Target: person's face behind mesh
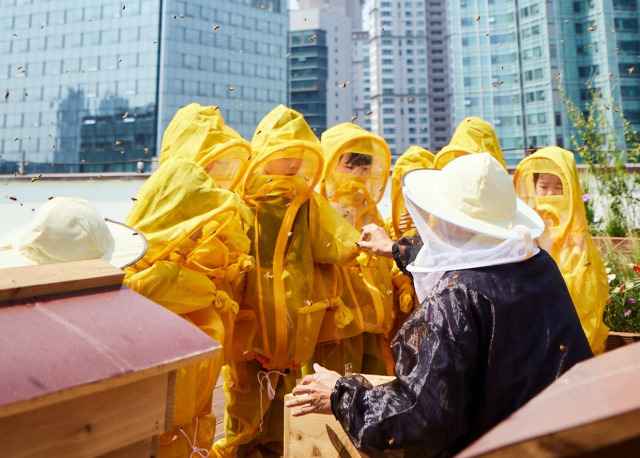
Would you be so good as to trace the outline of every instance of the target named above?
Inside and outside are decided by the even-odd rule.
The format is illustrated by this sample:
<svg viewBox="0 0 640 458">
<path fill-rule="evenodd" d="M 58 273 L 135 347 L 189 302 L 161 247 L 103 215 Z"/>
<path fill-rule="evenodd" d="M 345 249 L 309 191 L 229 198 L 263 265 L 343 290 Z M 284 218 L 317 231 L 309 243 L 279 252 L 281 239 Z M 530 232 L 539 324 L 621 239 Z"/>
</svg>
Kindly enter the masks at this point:
<svg viewBox="0 0 640 458">
<path fill-rule="evenodd" d="M 342 155 L 336 167 L 336 172 L 361 176 L 369 176 L 371 172 L 371 166 L 372 158 L 370 155 L 348 152 Z"/>
<path fill-rule="evenodd" d="M 535 185 L 536 195 L 541 196 L 563 195 L 563 187 L 561 179 L 557 176 L 553 174 L 547 173 L 542 173 L 534 177 Z"/>
<path fill-rule="evenodd" d="M 302 158 L 279 158 L 267 162 L 264 166 L 262 173 L 264 175 L 270 175 L 293 176 L 297 174 L 301 167 L 303 162 Z"/>
</svg>

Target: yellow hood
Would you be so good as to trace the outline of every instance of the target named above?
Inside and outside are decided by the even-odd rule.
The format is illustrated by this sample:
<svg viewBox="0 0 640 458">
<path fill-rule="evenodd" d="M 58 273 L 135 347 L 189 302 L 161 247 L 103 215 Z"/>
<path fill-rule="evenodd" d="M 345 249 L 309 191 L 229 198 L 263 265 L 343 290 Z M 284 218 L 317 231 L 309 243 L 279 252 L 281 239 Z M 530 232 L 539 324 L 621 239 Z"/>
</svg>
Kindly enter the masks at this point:
<svg viewBox="0 0 640 458">
<path fill-rule="evenodd" d="M 386 142 L 383 138 L 371 133 L 352 123 L 341 123 L 326 130 L 321 137 L 321 143 L 323 147 L 325 156 L 325 163 L 322 179 L 319 188 L 320 193 L 331 200 L 342 183 L 351 177 L 347 174 L 336 173 L 336 168 L 342 155 L 347 152 L 352 152 L 372 156 L 371 171 L 364 183 L 368 190 L 369 195 L 377 205 L 385 191 L 389 175 L 391 156 L 390 150 Z"/>
<path fill-rule="evenodd" d="M 609 331 L 603 321 L 603 313 L 608 295 L 608 282 L 604 266 L 598 250 L 590 236 L 578 173 L 573 153 L 558 147 L 546 147 L 523 159 L 516 168 L 513 179 L 517 195 L 530 206 L 537 210 L 545 222 L 545 231 L 538 240 L 542 248 L 548 251 L 556 262 L 564 278 L 579 316 L 580 320 L 593 352 L 597 354 L 603 351 L 604 343 Z M 536 196 L 534 179 L 541 173 L 555 174 L 562 181 L 563 195 Z"/>
<path fill-rule="evenodd" d="M 391 157 L 389 147 L 384 139 L 367 131 L 352 123 L 342 123 L 330 128 L 322 134 L 321 141 L 325 155 L 325 164 L 321 181 L 319 187 L 319 192 L 332 203 L 339 212 L 357 228 L 368 222 L 378 222 L 379 216 L 376 206 L 383 196 L 388 181 Z M 339 162 L 344 153 L 354 153 L 372 156 L 368 174 L 362 175 L 347 173 L 338 169 Z"/>
<path fill-rule="evenodd" d="M 402 178 L 407 172 L 418 169 L 433 168 L 435 157 L 433 153 L 419 146 L 415 145 L 408 148 L 397 160 L 394 166 L 391 176 L 392 221 L 394 231 L 398 238 L 402 236 L 406 231 L 414 227 L 404 203 L 404 199 L 402 189 Z"/>
<path fill-rule="evenodd" d="M 441 169 L 448 163 L 458 157 L 463 155 L 481 152 L 489 152 L 506 169 L 506 165 L 498 139 L 492 126 L 486 121 L 477 117 L 467 117 L 457 127 L 453 135 L 449 144 L 441 149 L 435 157 L 434 168 Z"/>
<path fill-rule="evenodd" d="M 226 125 L 217 106 L 201 106 L 196 103 L 191 103 L 177 112 L 164 133 L 159 159 L 160 164 L 172 157 L 182 157 L 192 160 L 205 169 L 210 176 L 215 180 L 217 185 L 225 189 L 233 190 L 241 179 L 251 155 L 251 145 L 234 130 Z"/>
<path fill-rule="evenodd" d="M 513 180 L 517 195 L 534 209 L 546 208 L 551 212 L 547 216 L 554 220 L 554 239 L 559 241 L 565 239 L 570 231 L 587 231 L 588 227 L 579 178 L 573 153 L 558 147 L 548 147 L 539 150 L 535 153 L 523 159 L 518 165 L 515 171 Z M 562 182 L 564 194 L 559 196 L 536 196 L 534 177 L 541 173 L 549 173 L 558 176 Z M 550 247 L 544 247 L 553 254 Z"/>
<path fill-rule="evenodd" d="M 241 194 L 250 200 L 277 191 L 278 187 L 288 187 L 295 188 L 297 194 L 306 193 L 309 197 L 320 177 L 323 163 L 322 150 L 320 143 L 302 115 L 295 110 L 279 105 L 266 115 L 257 126 L 251 142 L 251 146 L 254 154 L 245 174 L 241 189 Z M 273 173 L 270 167 L 273 161 L 288 161 L 296 165 L 284 174 Z"/>
</svg>

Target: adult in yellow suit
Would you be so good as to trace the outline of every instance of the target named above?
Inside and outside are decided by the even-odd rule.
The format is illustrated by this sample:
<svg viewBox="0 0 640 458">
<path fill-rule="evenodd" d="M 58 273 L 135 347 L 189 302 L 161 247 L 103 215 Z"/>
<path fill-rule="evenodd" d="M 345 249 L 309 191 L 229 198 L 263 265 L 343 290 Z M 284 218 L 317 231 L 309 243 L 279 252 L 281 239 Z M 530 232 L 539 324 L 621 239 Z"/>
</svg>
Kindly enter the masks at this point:
<svg viewBox="0 0 640 458">
<path fill-rule="evenodd" d="M 333 311 L 329 312 L 325 318 L 315 361 L 342 373 L 345 363 L 352 363 L 353 371 L 374 374 L 387 374 L 384 358 L 383 334 L 391 328 L 393 303 L 391 273 L 392 261 L 388 258 L 376 258 L 363 255 L 348 267 L 340 267 L 338 272 L 323 277 L 328 288 L 340 295 L 343 302 L 352 312 L 355 319 L 342 328 Z M 328 129 L 322 134 L 321 141 L 324 151 L 325 163 L 319 191 L 343 217 L 359 231 L 364 225 L 372 223 L 382 225 L 383 221 L 377 206 L 383 195 L 388 181 L 391 155 L 388 145 L 384 139 L 352 123 L 342 123 Z M 310 365 L 307 373 L 313 373 Z"/>
<path fill-rule="evenodd" d="M 578 173 L 573 153 L 558 147 L 546 147 L 527 157 L 519 163 L 514 174 L 514 184 L 518 196 L 537 211 L 545 222 L 545 231 L 539 239 L 541 247 L 547 251 L 557 263 L 566 283 L 583 328 L 594 354 L 602 353 L 609 330 L 603 321 L 603 314 L 608 295 L 608 287 L 607 274 L 598 250 L 590 236 Z"/>
<path fill-rule="evenodd" d="M 405 205 L 402 189 L 402 178 L 408 171 L 433 168 L 435 157 L 433 153 L 418 145 L 413 145 L 406 150 L 396 161 L 391 174 L 391 215 L 385 219 L 385 229 L 390 238 L 395 242 L 402 238 L 406 238 L 407 243 L 419 242 L 419 236 L 412 219 Z M 393 373 L 393 360 L 390 353 L 390 343 L 393 338 L 406 319 L 418 304 L 413 285 L 412 277 L 405 271 L 406 265 L 399 266 L 394 262 L 391 272 L 393 287 L 393 325 L 390 331 L 384 335 L 385 342 L 384 349 L 388 372 Z"/>
<path fill-rule="evenodd" d="M 507 168 L 499 142 L 492 125 L 480 117 L 468 117 L 459 123 L 448 145 L 442 148 L 435 157 L 434 166 L 435 169 L 441 169 L 448 163 L 454 159 L 463 155 L 482 152 L 489 152 L 506 170 Z"/>
<path fill-rule="evenodd" d="M 258 125 L 252 139 L 253 155 L 239 191 L 251 208 L 254 218 L 254 225 L 249 233 L 252 243 L 251 253 L 256 258 L 256 268 L 247 274 L 245 292 L 236 322 L 233 346 L 234 364 L 224 368 L 226 393 L 225 418 L 225 438 L 215 443 L 214 452 L 220 456 L 279 456 L 283 454 L 284 395 L 292 390 L 302 366 L 313 354 L 321 324 L 326 310 L 331 305 L 323 288 L 314 288 L 317 275 L 315 264 L 348 264 L 357 256 L 359 233 L 350 225 L 320 196 L 313 192 L 322 172 L 323 158 L 321 144 L 301 114 L 280 104 L 266 115 Z"/>
<path fill-rule="evenodd" d="M 192 160 L 205 169 L 220 188 L 234 190 L 242 178 L 251 154 L 251 144 L 225 123 L 218 106 L 202 106 L 196 103 L 191 103 L 177 111 L 164 133 L 159 159 L 160 164 L 172 157 L 182 157 Z"/>
<path fill-rule="evenodd" d="M 125 285 L 156 302 L 192 323 L 224 346 L 222 353 L 215 359 L 179 370 L 176 375 L 173 418 L 173 427 L 161 435 L 159 441 L 159 454 L 163 457 L 188 457 L 197 452 L 203 453 L 210 450 L 214 438 L 216 421 L 211 411 L 213 391 L 222 365 L 228 357 L 235 316 L 239 306 L 232 296 L 244 273 L 254 266 L 253 258 L 249 256 L 250 241 L 246 233 L 252 223 L 252 215 L 237 194 L 218 187 L 202 167 L 190 160 L 177 157 L 168 159 L 153 173 L 140 190 L 126 221 L 146 236 L 150 247 L 142 259 L 126 269 Z"/>
</svg>

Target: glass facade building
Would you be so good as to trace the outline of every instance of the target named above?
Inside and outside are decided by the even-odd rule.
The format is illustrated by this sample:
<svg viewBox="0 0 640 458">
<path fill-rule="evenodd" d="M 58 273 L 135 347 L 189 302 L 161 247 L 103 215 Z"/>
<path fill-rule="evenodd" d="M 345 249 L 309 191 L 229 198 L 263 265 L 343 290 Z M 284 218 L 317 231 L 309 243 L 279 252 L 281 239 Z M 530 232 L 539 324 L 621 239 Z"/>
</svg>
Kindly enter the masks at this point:
<svg viewBox="0 0 640 458">
<path fill-rule="evenodd" d="M 219 0 L 142 0 L 133 2 L 50 0 L 0 0 L 0 92 L 0 173 L 91 172 L 136 170 L 138 161 L 145 161 L 147 170 L 161 142 L 164 130 L 178 109 L 191 102 L 219 106 L 226 123 L 250 139 L 259 120 L 278 103 L 287 103 L 287 52 L 288 14 L 285 0 L 241 0 L 230 2 Z"/>
<path fill-rule="evenodd" d="M 448 9 L 451 50 L 450 57 L 453 88 L 453 104 L 456 124 L 468 116 L 479 116 L 492 123 L 500 140 L 508 164 L 515 164 L 524 156 L 526 148 L 554 145 L 570 148 L 571 127 L 558 86 L 560 81 L 568 97 L 578 105 L 585 104 L 588 83 L 603 95 L 603 100 L 615 99 L 626 118 L 640 128 L 638 78 L 628 70 L 638 61 L 638 20 L 640 16 L 636 0 L 585 0 L 573 2 L 533 0 L 462 0 L 448 3 Z M 622 124 L 613 109 L 605 112 L 623 143 Z"/>
</svg>

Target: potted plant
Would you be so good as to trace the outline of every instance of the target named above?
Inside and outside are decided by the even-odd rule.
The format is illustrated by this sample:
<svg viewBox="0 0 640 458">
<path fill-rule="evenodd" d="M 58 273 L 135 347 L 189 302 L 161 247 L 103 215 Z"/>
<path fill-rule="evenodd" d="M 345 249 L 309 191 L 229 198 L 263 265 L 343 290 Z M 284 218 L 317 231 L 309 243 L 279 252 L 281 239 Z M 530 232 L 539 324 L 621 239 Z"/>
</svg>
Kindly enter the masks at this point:
<svg viewBox="0 0 640 458">
<path fill-rule="evenodd" d="M 622 248 L 616 247 L 611 243 L 604 244 L 601 249 L 609 283 L 609 295 L 604 313 L 604 322 L 612 330 L 605 344 L 605 349 L 610 350 L 624 344 L 640 341 L 640 266 L 637 262 L 640 257 L 640 243 L 636 239 Z"/>
</svg>

